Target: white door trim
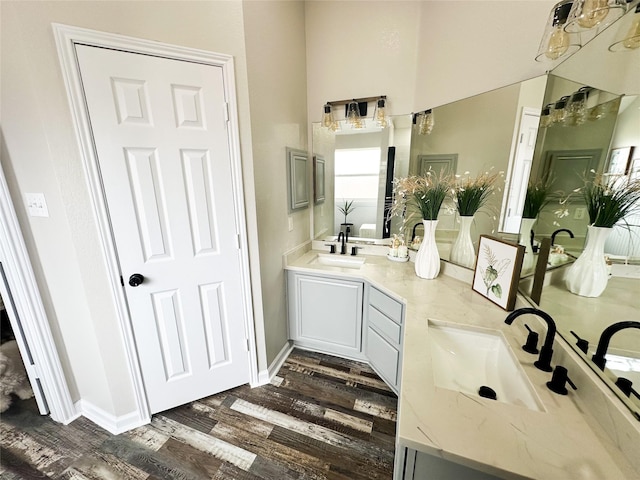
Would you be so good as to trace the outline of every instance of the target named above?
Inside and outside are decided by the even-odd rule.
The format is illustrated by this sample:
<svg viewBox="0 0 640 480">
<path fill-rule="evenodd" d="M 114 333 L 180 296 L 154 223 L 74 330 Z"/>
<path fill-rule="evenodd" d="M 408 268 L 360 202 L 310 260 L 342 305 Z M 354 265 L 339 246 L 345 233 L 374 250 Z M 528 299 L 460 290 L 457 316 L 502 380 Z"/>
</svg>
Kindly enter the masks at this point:
<svg viewBox="0 0 640 480">
<path fill-rule="evenodd" d="M 252 385 L 258 382 L 257 356 L 253 317 L 244 201 L 233 56 L 103 32 L 53 23 L 53 28 L 63 75 L 94 210 L 97 221 L 113 299 L 116 306 L 135 396 L 138 413 L 141 419 L 151 419 L 134 340 L 132 325 L 124 292 L 121 285 L 121 275 L 111 230 L 106 202 L 102 189 L 98 164 L 93 144 L 87 108 L 84 100 L 79 69 L 76 57 L 75 44 L 82 44 L 217 66 L 222 68 L 225 94 L 228 105 L 228 127 L 236 221 L 240 246 L 243 253 L 241 257 L 241 277 L 243 293 L 245 329 L 249 344 L 249 355 L 251 368 L 250 377 Z"/>
<path fill-rule="evenodd" d="M 25 364 L 31 381 L 37 378 L 45 397 L 46 403 L 44 410 L 48 407 L 51 419 L 66 424 L 77 418 L 78 414 L 71 397 L 34 274 L 3 171 L 0 167 L 0 259 L 4 272 L 6 283 L 0 277 L 0 289 L 7 309 L 15 308 L 22 332 L 14 332 L 24 359 L 27 344 L 34 365 Z M 33 385 L 34 390 L 39 386 Z M 39 404 L 41 411 L 43 406 Z"/>
</svg>

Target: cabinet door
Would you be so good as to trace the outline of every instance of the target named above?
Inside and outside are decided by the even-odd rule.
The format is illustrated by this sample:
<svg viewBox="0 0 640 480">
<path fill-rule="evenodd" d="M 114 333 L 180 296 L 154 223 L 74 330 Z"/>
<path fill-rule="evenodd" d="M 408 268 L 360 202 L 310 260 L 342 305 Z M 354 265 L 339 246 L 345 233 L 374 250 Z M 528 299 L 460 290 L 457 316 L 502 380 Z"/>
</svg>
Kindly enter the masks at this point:
<svg viewBox="0 0 640 480">
<path fill-rule="evenodd" d="M 400 381 L 400 374 L 402 355 L 402 343 L 404 312 L 404 307 L 402 303 L 373 287 L 368 287 L 368 298 L 366 310 L 365 339 L 365 355 L 372 367 L 393 390 L 398 393 Z"/>
<path fill-rule="evenodd" d="M 299 274 L 290 274 L 289 279 L 294 284 L 289 286 L 293 298 L 290 298 L 290 336 L 300 346 L 312 348 L 328 353 L 347 356 L 353 358 L 362 358 L 361 348 L 362 340 L 362 324 L 363 282 L 327 277 L 314 276 Z"/>
</svg>

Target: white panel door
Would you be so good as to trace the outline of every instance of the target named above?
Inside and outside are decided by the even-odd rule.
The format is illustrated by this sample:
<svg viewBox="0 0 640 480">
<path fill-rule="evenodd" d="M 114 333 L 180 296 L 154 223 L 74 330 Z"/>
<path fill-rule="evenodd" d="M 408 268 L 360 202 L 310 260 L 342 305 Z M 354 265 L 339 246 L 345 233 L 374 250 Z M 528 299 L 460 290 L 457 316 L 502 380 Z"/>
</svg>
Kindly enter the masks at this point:
<svg viewBox="0 0 640 480">
<path fill-rule="evenodd" d="M 235 214 L 222 68 L 214 66 L 80 45 L 76 45 L 77 52 L 95 146 L 150 410 L 154 413 L 248 382 L 250 373 L 241 280 L 241 261 Z M 135 274 L 141 275 L 142 282 L 137 287 Z"/>
<path fill-rule="evenodd" d="M 538 112 L 534 112 L 529 109 L 524 109 L 521 117 L 519 135 L 515 153 L 510 182 L 504 221 L 502 231 L 510 233 L 519 233 L 520 226 L 531 168 L 538 130 L 539 120 L 540 116 Z"/>
</svg>

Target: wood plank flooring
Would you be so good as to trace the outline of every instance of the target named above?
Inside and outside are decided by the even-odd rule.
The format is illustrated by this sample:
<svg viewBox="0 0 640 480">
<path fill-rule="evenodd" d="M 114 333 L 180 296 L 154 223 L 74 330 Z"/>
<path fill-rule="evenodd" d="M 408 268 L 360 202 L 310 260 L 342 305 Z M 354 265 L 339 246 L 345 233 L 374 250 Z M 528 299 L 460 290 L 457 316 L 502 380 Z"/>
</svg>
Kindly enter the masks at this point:
<svg viewBox="0 0 640 480">
<path fill-rule="evenodd" d="M 397 398 L 367 365 L 330 356 L 295 349 L 271 384 L 253 389 L 243 386 L 155 415 L 150 424 L 117 436 L 111 435 L 83 417 L 64 427 L 38 414 L 34 401 L 16 401 L 0 418 L 0 480 L 34 479 L 95 480 L 188 480 L 325 479 L 350 480 L 392 479 Z"/>
</svg>

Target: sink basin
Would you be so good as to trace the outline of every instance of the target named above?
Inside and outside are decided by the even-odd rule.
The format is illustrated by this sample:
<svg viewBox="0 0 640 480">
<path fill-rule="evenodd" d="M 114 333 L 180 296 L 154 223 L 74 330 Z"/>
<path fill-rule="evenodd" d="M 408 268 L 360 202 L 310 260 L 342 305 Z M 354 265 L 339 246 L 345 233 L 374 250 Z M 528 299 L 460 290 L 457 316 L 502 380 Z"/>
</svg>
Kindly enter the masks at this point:
<svg viewBox="0 0 640 480">
<path fill-rule="evenodd" d="M 483 388 L 483 395 L 478 394 L 481 387 L 489 387 L 489 392 L 494 391 L 497 401 L 526 407 L 533 410 L 544 411 L 542 405 L 522 368 L 503 335 L 500 331 L 476 327 L 455 325 L 437 321 L 429 320 L 428 341 L 431 353 L 435 384 L 439 387 L 477 396 L 486 396 L 487 389 Z"/>
<path fill-rule="evenodd" d="M 308 264 L 318 264 L 330 266 L 344 267 L 345 268 L 360 269 L 365 262 L 365 257 L 360 257 L 347 255 L 333 254 L 319 254 L 311 260 Z"/>
</svg>

